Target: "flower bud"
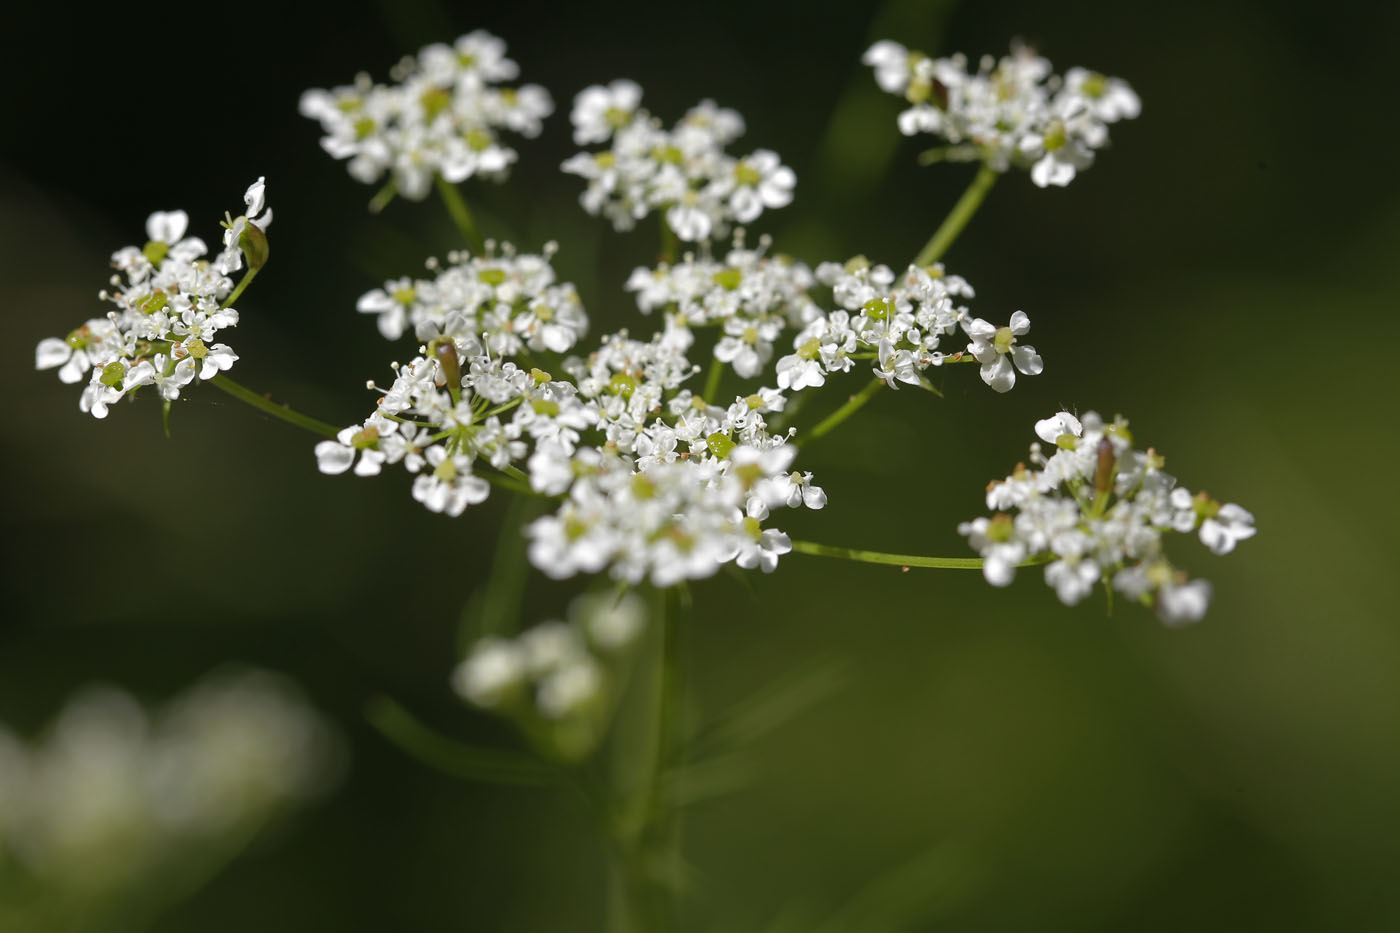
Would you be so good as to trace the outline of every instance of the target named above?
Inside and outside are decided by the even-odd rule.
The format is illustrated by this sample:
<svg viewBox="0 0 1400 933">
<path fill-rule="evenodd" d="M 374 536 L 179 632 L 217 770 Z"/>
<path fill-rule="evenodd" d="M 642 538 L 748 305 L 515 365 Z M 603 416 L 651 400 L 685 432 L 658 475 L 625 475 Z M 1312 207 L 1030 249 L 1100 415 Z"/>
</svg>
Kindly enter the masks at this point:
<svg viewBox="0 0 1400 933">
<path fill-rule="evenodd" d="M 1094 477 L 1094 489 L 1097 496 L 1106 496 L 1111 489 L 1115 472 L 1116 458 L 1112 442 L 1105 438 L 1100 441 L 1096 451 L 1097 459 Z"/>
<path fill-rule="evenodd" d="M 433 357 L 438 361 L 448 387 L 455 397 L 462 387 L 462 377 L 459 360 L 454 341 L 448 337 L 435 337 L 430 343 L 430 350 Z"/>
<path fill-rule="evenodd" d="M 237 243 L 245 255 L 250 270 L 259 270 L 265 265 L 269 257 L 269 245 L 265 232 L 256 224 L 250 221 L 244 224 Z"/>
</svg>

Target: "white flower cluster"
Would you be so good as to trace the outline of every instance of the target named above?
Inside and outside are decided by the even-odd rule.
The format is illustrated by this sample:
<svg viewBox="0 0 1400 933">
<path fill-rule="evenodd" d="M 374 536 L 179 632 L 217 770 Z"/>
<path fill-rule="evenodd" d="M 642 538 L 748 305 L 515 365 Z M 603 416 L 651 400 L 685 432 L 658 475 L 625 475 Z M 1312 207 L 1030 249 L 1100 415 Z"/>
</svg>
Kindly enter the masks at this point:
<svg viewBox="0 0 1400 933">
<path fill-rule="evenodd" d="M 592 593 L 578 597 L 569 605 L 568 622 L 548 621 L 511 637 L 492 635 L 480 639 L 455 669 L 450 680 L 455 691 L 472 704 L 508 718 L 546 755 L 572 760 L 582 758 L 604 735 L 626 677 L 631 650 L 646 630 L 647 615 L 644 602 L 632 593 Z"/>
<path fill-rule="evenodd" d="M 714 326 L 722 333 L 714 347 L 714 357 L 743 378 L 757 378 L 773 356 L 773 342 L 786 327 L 801 329 L 823 313 L 806 293 L 816 282 L 809 267 L 786 256 L 766 257 L 764 248 L 753 250 L 735 246 L 722 260 L 687 255 L 681 262 L 634 270 L 625 287 L 636 294 L 637 305 L 644 315 L 660 308 L 666 314 L 667 327 L 675 331 Z"/>
<path fill-rule="evenodd" d="M 265 181 L 260 177 L 245 193 L 246 214 L 225 221 L 224 248 L 212 263 L 204 258 L 209 249 L 199 237 L 187 237 L 188 215 L 182 210 L 152 213 L 146 222 L 147 241 L 144 247 L 127 246 L 114 253 L 110 262 L 117 273 L 98 297 L 116 307 L 103 318 L 93 318 L 63 338 L 45 338 L 36 346 L 36 369 L 58 368 L 61 382 L 72 384 L 88 379 L 79 401 L 80 410 L 105 419 L 110 406 L 143 385 L 153 385 L 164 400 L 173 402 L 194 379 L 207 379 L 229 369 L 239 356 L 226 344 L 214 338 L 238 323 L 238 312 L 227 303 L 234 286 L 228 274 L 240 270 L 246 254 L 251 273 L 261 267 L 269 254 L 265 233 L 273 214 L 265 205 Z"/>
<path fill-rule="evenodd" d="M 438 176 L 453 184 L 474 176 L 502 180 L 517 153 L 499 139 L 503 129 L 531 138 L 537 136 L 554 105 L 546 90 L 532 83 L 518 87 L 499 86 L 518 77 L 518 64 L 505 57 L 505 42 L 480 30 L 458 38 L 453 45 L 435 44 L 423 48 L 416 57 L 406 58 L 395 70 L 396 84 L 382 86 L 361 73 L 353 85 L 305 92 L 300 100 L 300 113 L 320 122 L 324 134 L 320 145 L 335 159 L 348 159 L 348 172 L 357 180 L 371 185 L 388 173 L 396 193 L 415 200 L 425 198 Z"/>
<path fill-rule="evenodd" d="M 1072 68 L 1062 77 L 1052 74 L 1050 62 L 1023 47 L 998 60 L 984 56 L 973 74 L 964 55 L 933 59 L 887 39 L 870 46 L 862 61 L 874 68 L 876 81 L 883 90 L 904 97 L 911 106 L 898 116 L 899 129 L 906 135 L 929 132 L 949 142 L 943 158 L 979 162 L 1001 173 L 1013 166 L 1030 168 L 1032 180 L 1040 187 L 1067 185 L 1109 141 L 1108 125 L 1140 115 L 1140 100 L 1126 82 L 1081 68 Z"/>
<path fill-rule="evenodd" d="M 587 331 L 588 320 L 575 287 L 568 283 L 557 283 L 550 260 L 556 248 L 551 242 L 541 254 L 518 254 L 506 243 L 498 256 L 493 249 L 483 256 L 451 252 L 446 269 L 430 261 L 434 279 L 396 279 L 363 295 L 356 306 L 361 313 L 376 314 L 379 331 L 388 339 L 398 339 L 409 327 L 419 341 L 441 336 L 479 342 L 494 355 L 515 355 L 525 350 L 567 352 Z"/>
<path fill-rule="evenodd" d="M 568 465 L 577 476 L 562 507 L 554 514 L 537 520 L 528 527 L 530 560 L 548 575 L 558 578 L 610 569 L 611 576 L 634 584 L 648 579 L 658 587 L 711 576 L 725 563 L 772 572 L 780 556 L 792 550 L 787 534 L 761 525 L 773 507 L 810 504 L 819 508 L 825 504 L 825 494 L 804 475 L 786 472 L 797 450 L 789 444 L 764 449 L 745 445 L 728 447 L 723 457 L 711 454 L 673 460 L 655 459 L 648 465 L 592 448 L 580 449 Z M 724 451 L 721 433 L 709 446 Z"/>
<path fill-rule="evenodd" d="M 649 576 L 656 583 L 709 576 L 725 561 L 771 571 L 790 544 L 785 534 L 761 527 L 770 510 L 779 506 L 821 508 L 826 498 L 808 474 L 787 471 L 796 452 L 783 435 L 769 434 L 764 416 L 782 409 L 786 401 L 778 390 L 763 387 L 725 407 L 710 404 L 681 385 L 698 370 L 685 356 L 691 333 L 677 325 L 641 343 L 623 332 L 605 337 L 593 354 L 563 360 L 564 380 L 534 367 L 527 371 L 494 352 L 472 333 L 433 337 L 408 365 L 396 365 L 397 375 L 371 417 L 315 447 L 320 470 L 375 475 L 387 463 L 401 463 L 415 476 L 413 496 L 431 510 L 457 515 L 488 497 L 489 481 L 477 471 L 484 460 L 491 478 L 522 477 L 538 495 L 567 497 L 558 512 L 531 525 L 531 559 L 556 578 L 609 568 L 616 578 L 635 582 Z"/>
<path fill-rule="evenodd" d="M 1044 578 L 1064 603 L 1072 605 L 1083 599 L 1099 581 L 1155 610 L 1164 622 L 1175 624 L 1200 620 L 1208 605 L 1212 590 L 1207 580 L 1190 580 L 1163 555 L 1161 538 L 1168 532 L 1195 532 L 1214 553 L 1225 554 L 1256 532 L 1253 515 L 1235 503 L 1220 504 L 1204 493 L 1193 495 L 1162 470 L 1164 459 L 1151 448 L 1143 452 L 1133 449 L 1128 426 L 1121 418 L 1107 424 L 1092 411 L 1080 419 L 1065 411 L 1035 424 L 1037 436 L 1054 450 L 1048 457 L 1038 442 L 1031 447 L 1032 469 L 1020 464 L 1012 475 L 989 486 L 986 502 L 997 514 L 961 524 L 958 530 L 983 557 L 985 577 L 996 586 L 1010 583 L 1019 564 L 1037 558 L 1050 559 Z"/>
<path fill-rule="evenodd" d="M 794 352 L 777 360 L 777 385 L 794 391 L 824 384 L 827 374 L 850 371 L 857 359 L 874 359 L 874 374 L 893 388 L 899 382 L 917 386 L 927 368 L 971 358 L 981 363 L 981 379 L 999 393 L 1009 391 L 1015 384 L 1017 371 L 1030 376 L 1042 372 L 1044 363 L 1033 347 L 1018 342 L 1029 330 L 1029 318 L 1021 311 L 1014 312 L 1008 325 L 1000 327 L 972 315 L 955 300 L 974 296 L 972 287 L 959 276 L 945 274 L 941 265 L 926 267 L 911 266 L 899 278 L 885 265 L 872 265 L 862 256 L 843 264 L 823 263 L 817 268 L 816 279 L 831 287 L 834 301 L 841 309 L 816 317 L 792 339 Z M 941 348 L 942 340 L 962 329 L 970 343 L 948 355 Z"/>
<path fill-rule="evenodd" d="M 218 863 L 276 814 L 325 790 L 339 760 L 339 740 L 293 686 L 265 672 L 215 674 L 149 715 L 129 694 L 110 688 L 91 688 L 74 697 L 42 737 L 27 743 L 0 727 L 0 884 L 9 870 L 18 870 L 68 907 L 85 898 L 107 896 L 144 886 L 160 897 L 183 865 L 206 856 Z"/>
<path fill-rule="evenodd" d="M 744 133 L 744 122 L 737 112 L 704 100 L 668 131 L 640 105 L 642 89 L 632 81 L 618 80 L 607 86 L 592 86 L 577 94 L 571 115 L 577 145 L 608 143 L 610 148 L 596 152 L 580 152 L 563 163 L 562 170 L 585 178 L 588 184 L 580 199 L 587 213 L 606 216 L 617 230 L 627 230 L 653 211 L 665 211 L 665 222 L 680 240 L 694 242 L 725 236 L 733 223 L 751 223 L 765 210 L 789 205 L 797 179 L 776 153 L 762 148 L 738 160 L 724 152 L 725 147 Z"/>
<path fill-rule="evenodd" d="M 559 719 L 582 712 L 602 695 L 606 684 L 606 661 L 633 644 L 645 626 L 646 616 L 642 600 L 633 594 L 581 596 L 570 605 L 570 622 L 548 621 L 511 638 L 489 636 L 478 641 L 452 674 L 452 686 L 461 697 L 482 708 L 506 711 L 524 704 L 547 719 Z"/>
</svg>

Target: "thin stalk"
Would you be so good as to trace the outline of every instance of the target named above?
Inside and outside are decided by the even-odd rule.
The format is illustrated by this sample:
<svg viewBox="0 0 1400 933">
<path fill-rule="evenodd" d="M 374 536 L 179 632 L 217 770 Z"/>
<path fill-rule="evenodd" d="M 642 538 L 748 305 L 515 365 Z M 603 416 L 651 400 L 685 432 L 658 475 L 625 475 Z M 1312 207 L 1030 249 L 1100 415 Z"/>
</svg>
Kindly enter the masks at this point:
<svg viewBox="0 0 1400 933">
<path fill-rule="evenodd" d="M 811 429 L 801 443 L 805 445 L 817 440 L 833 430 L 867 403 L 885 384 L 882 379 L 876 378 L 834 412 Z"/>
<path fill-rule="evenodd" d="M 391 180 L 378 191 L 369 202 L 368 209 L 371 214 L 379 214 L 393 200 L 397 193 L 397 186 L 395 181 Z"/>
<path fill-rule="evenodd" d="M 440 176 L 436 180 L 436 185 L 442 199 L 455 224 L 466 240 L 471 250 L 476 253 L 484 252 L 484 244 L 468 206 L 457 187 Z"/>
<path fill-rule="evenodd" d="M 227 297 L 221 305 L 221 309 L 226 309 L 232 306 L 251 282 L 259 270 L 250 266 L 234 289 Z"/>
<path fill-rule="evenodd" d="M 647 636 L 625 707 L 620 712 L 620 734 L 615 736 L 614 761 L 610 773 L 614 806 L 610 826 L 609 933 L 663 933 L 667 926 L 667 889 L 657 870 L 669 858 L 672 821 L 663 792 L 664 774 L 674 762 L 675 716 L 675 632 L 667 611 L 667 592 L 656 588 L 653 596 Z"/>
<path fill-rule="evenodd" d="M 942 257 L 977 211 L 986 195 L 999 177 L 999 173 L 983 164 L 965 192 L 916 258 L 915 265 L 927 267 Z"/>
<path fill-rule="evenodd" d="M 661 246 L 660 259 L 668 264 L 675 262 L 678 254 L 678 238 L 667 222 L 665 212 L 661 211 L 657 214 L 660 224 L 660 238 Z"/>
<path fill-rule="evenodd" d="M 702 397 L 707 403 L 716 404 L 715 397 L 718 392 L 723 374 L 724 365 L 718 358 L 714 358 L 711 362 L 703 392 Z"/>
<path fill-rule="evenodd" d="M 510 474 L 496 472 L 494 470 L 482 471 L 476 474 L 496 487 L 528 497 L 553 500 L 557 497 L 548 496 L 535 490 L 529 485 L 528 480 L 523 480 Z"/>
<path fill-rule="evenodd" d="M 859 562 L 906 567 L 915 567 L 937 569 L 956 569 L 977 570 L 983 568 L 983 558 L 952 558 L 899 554 L 832 546 L 799 540 L 792 542 L 792 550 L 797 553 L 850 560 Z M 1021 562 L 1017 567 L 1026 567 L 1047 563 L 1052 555 L 1040 555 Z"/>
<path fill-rule="evenodd" d="M 330 424 L 296 411 L 288 406 L 279 404 L 232 380 L 222 372 L 206 381 L 234 397 L 274 417 L 314 433 L 333 438 L 342 430 Z"/>
<path fill-rule="evenodd" d="M 462 779 L 520 785 L 544 785 L 558 782 L 558 775 L 540 760 L 516 752 L 466 745 L 439 733 L 387 696 L 375 695 L 366 703 L 365 716 L 369 723 L 387 739 L 408 755 L 436 770 Z"/>
</svg>

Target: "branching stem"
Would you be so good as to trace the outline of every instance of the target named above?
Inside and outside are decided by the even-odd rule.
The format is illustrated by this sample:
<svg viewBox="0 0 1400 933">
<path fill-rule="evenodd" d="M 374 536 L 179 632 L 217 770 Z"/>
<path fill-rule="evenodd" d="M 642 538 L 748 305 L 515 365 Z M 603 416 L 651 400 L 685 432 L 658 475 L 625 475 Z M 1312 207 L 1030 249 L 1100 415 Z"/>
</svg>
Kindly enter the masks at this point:
<svg viewBox="0 0 1400 933">
<path fill-rule="evenodd" d="M 340 429 L 330 424 L 296 411 L 288 406 L 276 403 L 270 399 L 234 381 L 224 374 L 220 373 L 207 382 L 221 389 L 232 396 L 274 417 L 314 433 L 333 438 L 339 433 Z"/>
<path fill-rule="evenodd" d="M 1000 175 L 994 170 L 983 164 L 965 192 L 913 262 L 920 267 L 931 265 L 942 257 L 977 211 L 985 197 Z"/>
<path fill-rule="evenodd" d="M 466 240 L 470 249 L 478 255 L 484 251 L 484 243 L 478 231 L 473 217 L 463 196 L 455 185 L 438 176 L 436 180 L 436 185 L 442 199 L 456 226 Z"/>
<path fill-rule="evenodd" d="M 954 558 L 899 554 L 832 546 L 804 541 L 792 541 L 793 552 L 810 555 L 836 558 L 875 564 L 936 569 L 958 569 L 975 570 L 983 568 L 983 558 Z M 1033 566 L 1046 563 L 1051 559 L 1051 555 L 1039 555 L 1016 565 L 1022 567 Z"/>
<path fill-rule="evenodd" d="M 881 379 L 875 378 L 857 394 L 851 397 L 847 402 L 826 418 L 813 427 L 801 441 L 804 446 L 819 439 L 837 427 L 867 403 L 885 384 Z"/>
</svg>

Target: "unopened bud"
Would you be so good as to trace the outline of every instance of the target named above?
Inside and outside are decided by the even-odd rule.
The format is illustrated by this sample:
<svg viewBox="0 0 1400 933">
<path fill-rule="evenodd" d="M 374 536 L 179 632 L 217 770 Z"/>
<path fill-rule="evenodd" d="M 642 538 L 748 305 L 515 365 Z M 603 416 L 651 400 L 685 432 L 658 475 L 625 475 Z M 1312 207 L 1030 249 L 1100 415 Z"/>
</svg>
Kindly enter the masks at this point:
<svg viewBox="0 0 1400 933">
<path fill-rule="evenodd" d="M 120 361 L 114 361 L 103 367 L 99 380 L 103 385 L 114 388 L 120 388 L 127 370 Z"/>
<path fill-rule="evenodd" d="M 731 438 L 721 432 L 714 432 L 706 437 L 706 443 L 713 455 L 719 459 L 726 459 L 737 445 Z"/>
<path fill-rule="evenodd" d="M 462 382 L 462 377 L 459 360 L 454 341 L 448 337 L 436 337 L 430 343 L 430 349 L 433 356 L 437 359 L 449 388 L 454 394 L 460 390 Z"/>
<path fill-rule="evenodd" d="M 1097 459 L 1094 480 L 1094 489 L 1097 496 L 1105 495 L 1111 490 L 1115 471 L 1116 459 L 1112 442 L 1105 438 L 1099 442 L 1096 453 Z"/>
</svg>

